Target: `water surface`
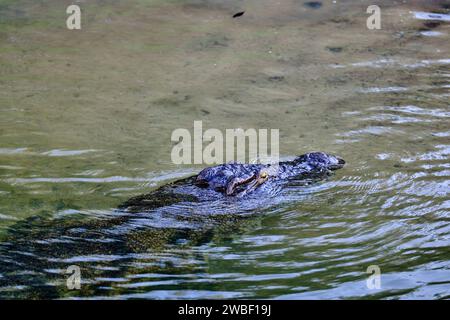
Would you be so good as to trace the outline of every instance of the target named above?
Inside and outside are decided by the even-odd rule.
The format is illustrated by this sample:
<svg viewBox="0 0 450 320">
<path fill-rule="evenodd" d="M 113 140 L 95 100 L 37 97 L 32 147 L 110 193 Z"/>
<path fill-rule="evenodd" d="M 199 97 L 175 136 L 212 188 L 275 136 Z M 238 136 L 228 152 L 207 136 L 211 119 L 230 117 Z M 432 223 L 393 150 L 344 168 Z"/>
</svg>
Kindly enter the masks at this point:
<svg viewBox="0 0 450 320">
<path fill-rule="evenodd" d="M 70 1 L 0 1 L 0 273 L 0 297 L 49 298 L 253 298 L 312 299 L 337 298 L 437 299 L 450 297 L 450 72 L 448 3 L 444 1 L 376 1 L 382 11 L 382 30 L 366 29 L 367 7 L 374 1 L 323 1 L 321 6 L 304 4 L 308 1 L 176 1 L 82 1 L 82 31 L 70 31 L 65 28 L 65 10 Z M 244 218 L 220 217 L 223 208 L 214 207 L 214 217 L 202 215 L 204 208 L 178 207 L 176 213 L 190 220 L 140 215 L 124 220 L 114 208 L 129 197 L 144 193 L 170 181 L 196 173 L 202 166 L 174 165 L 170 159 L 172 131 L 177 128 L 192 128 L 194 120 L 203 120 L 204 128 L 280 128 L 280 153 L 285 158 L 317 149 L 342 156 L 348 165 L 326 181 L 299 189 L 289 198 L 266 201 Z M 65 269 L 72 264 L 82 268 L 82 290 L 67 290 Z M 381 289 L 367 289 L 367 267 L 372 264 L 381 267 Z M 233 19 L 232 14 L 245 10 L 244 16 Z M 242 211 L 237 203 L 233 211 Z"/>
</svg>

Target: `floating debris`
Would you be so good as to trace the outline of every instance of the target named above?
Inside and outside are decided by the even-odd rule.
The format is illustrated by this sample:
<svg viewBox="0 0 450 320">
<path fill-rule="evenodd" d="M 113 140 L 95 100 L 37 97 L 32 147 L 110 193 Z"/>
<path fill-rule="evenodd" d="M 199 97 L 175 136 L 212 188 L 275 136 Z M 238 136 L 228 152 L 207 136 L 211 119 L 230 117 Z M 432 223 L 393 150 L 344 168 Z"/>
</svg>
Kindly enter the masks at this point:
<svg viewBox="0 0 450 320">
<path fill-rule="evenodd" d="M 233 16 L 233 18 L 236 18 L 244 15 L 245 11 L 240 11 L 242 12 L 235 13 Z"/>
<path fill-rule="evenodd" d="M 322 3 L 318 1 L 312 1 L 304 3 L 304 6 L 314 9 L 320 9 L 318 8 L 322 7 Z"/>
</svg>

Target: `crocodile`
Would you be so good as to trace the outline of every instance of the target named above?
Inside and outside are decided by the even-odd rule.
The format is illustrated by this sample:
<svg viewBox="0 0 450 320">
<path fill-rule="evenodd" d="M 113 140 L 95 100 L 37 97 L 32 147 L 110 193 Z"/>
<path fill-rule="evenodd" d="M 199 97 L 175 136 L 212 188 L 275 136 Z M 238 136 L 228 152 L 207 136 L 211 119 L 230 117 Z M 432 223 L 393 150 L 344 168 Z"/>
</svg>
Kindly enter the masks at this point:
<svg viewBox="0 0 450 320">
<path fill-rule="evenodd" d="M 255 198 L 277 195 L 284 186 L 301 181 L 307 184 L 314 181 L 321 180 L 330 175 L 332 171 L 342 168 L 346 164 L 342 158 L 322 152 L 311 152 L 299 156 L 290 161 L 285 161 L 274 164 L 258 164 L 228 163 L 205 168 L 196 175 L 173 182 L 147 194 L 131 198 L 120 205 L 119 209 L 130 212 L 144 212 L 171 203 L 184 202 L 202 202 L 233 198 L 241 199 L 250 197 Z"/>
<path fill-rule="evenodd" d="M 165 252 L 178 248 L 189 252 L 190 248 L 245 233 L 249 229 L 254 229 L 264 211 L 265 204 L 272 206 L 285 198 L 281 192 L 290 186 L 295 193 L 301 195 L 297 186 L 310 183 L 326 178 L 332 171 L 343 167 L 345 162 L 340 158 L 320 152 L 313 152 L 276 164 L 247 164 L 231 163 L 205 168 L 196 175 L 167 184 L 148 193 L 129 199 L 104 218 L 70 216 L 54 217 L 52 213 L 31 217 L 12 225 L 9 230 L 0 240 L 0 298 L 48 299 L 73 296 L 82 297 L 118 293 L 104 289 L 111 285 L 106 279 L 119 278 L 138 272 L 151 273 L 182 272 L 191 273 L 195 265 L 173 266 L 160 265 L 159 258 Z M 66 269 L 74 264 L 81 268 L 83 277 L 86 281 L 80 290 L 72 291 L 66 288 Z M 134 259 L 146 261 L 145 270 L 134 270 L 133 263 Z M 102 256 L 112 260 L 103 261 Z"/>
</svg>

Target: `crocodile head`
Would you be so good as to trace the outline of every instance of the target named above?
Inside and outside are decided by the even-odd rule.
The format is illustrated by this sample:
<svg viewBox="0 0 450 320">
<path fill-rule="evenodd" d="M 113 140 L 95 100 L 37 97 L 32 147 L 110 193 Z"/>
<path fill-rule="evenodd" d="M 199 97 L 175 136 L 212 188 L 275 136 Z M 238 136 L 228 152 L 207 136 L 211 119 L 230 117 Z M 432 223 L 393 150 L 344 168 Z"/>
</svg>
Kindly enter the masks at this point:
<svg viewBox="0 0 450 320">
<path fill-rule="evenodd" d="M 338 157 L 321 152 L 312 152 L 298 157 L 291 161 L 281 162 L 275 165 L 265 164 L 249 164 L 229 163 L 203 169 L 197 176 L 195 182 L 197 186 L 212 189 L 218 192 L 221 192 L 228 196 L 242 196 L 252 192 L 260 186 L 270 181 L 277 180 L 287 180 L 299 176 L 306 177 L 310 174 L 325 173 L 341 168 L 346 164 L 344 160 Z"/>
</svg>

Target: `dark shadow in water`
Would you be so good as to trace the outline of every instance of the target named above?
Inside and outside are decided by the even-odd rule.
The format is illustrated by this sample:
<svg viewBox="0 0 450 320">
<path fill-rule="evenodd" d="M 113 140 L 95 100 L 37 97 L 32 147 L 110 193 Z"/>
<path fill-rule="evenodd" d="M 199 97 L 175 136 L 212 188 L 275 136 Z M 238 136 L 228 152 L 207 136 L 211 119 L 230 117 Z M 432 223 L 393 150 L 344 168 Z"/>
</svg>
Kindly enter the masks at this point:
<svg viewBox="0 0 450 320">
<path fill-rule="evenodd" d="M 161 255 L 169 255 L 175 250 L 185 250 L 188 255 L 193 247 L 200 246 L 218 238 L 223 239 L 243 232 L 258 220 L 243 216 L 227 214 L 221 215 L 189 217 L 180 210 L 180 204 L 186 208 L 196 206 L 195 199 L 186 199 L 182 196 L 164 193 L 160 189 L 142 197 L 147 201 L 146 212 L 125 213 L 117 210 L 117 216 L 105 219 L 88 219 L 78 216 L 64 217 L 56 219 L 49 217 L 35 217 L 19 222 L 12 226 L 0 245 L 0 298 L 50 299 L 75 296 L 80 297 L 106 296 L 120 294 L 121 289 L 115 286 L 113 291 L 110 286 L 114 279 L 121 279 L 129 274 L 141 273 L 168 274 L 190 273 L 195 272 L 195 266 L 188 264 L 181 266 L 169 261 L 161 263 Z M 66 280 L 70 275 L 65 272 L 70 265 L 80 266 L 82 281 L 81 289 L 74 291 L 67 289 Z M 197 264 L 205 258 L 201 254 L 195 252 L 192 259 Z M 139 271 L 133 268 L 138 259 L 141 263 Z M 142 261 L 146 261 L 149 265 L 142 268 Z M 149 221 L 155 224 L 148 226 Z M 159 211 L 164 207 L 164 212 Z"/>
<path fill-rule="evenodd" d="M 177 269 L 177 274 L 193 267 L 189 262 L 179 263 L 178 257 L 171 255 L 171 250 L 187 250 L 210 242 L 213 238 L 239 234 L 248 227 L 246 217 L 260 215 L 262 209 L 273 206 L 275 202 L 286 198 L 283 190 L 299 187 L 328 177 L 332 171 L 343 167 L 345 160 L 323 153 L 309 153 L 287 162 L 280 162 L 279 166 L 228 164 L 203 170 L 199 175 L 172 182 L 149 193 L 132 198 L 120 205 L 118 210 L 111 213 L 109 219 L 92 219 L 84 222 L 80 217 L 56 219 L 40 218 L 28 219 L 13 226 L 0 247 L 1 266 L 0 294 L 6 297 L 53 298 L 68 296 L 61 281 L 61 274 L 70 266 L 74 265 L 83 269 L 82 279 L 85 283 L 78 296 L 98 296 L 102 290 L 117 295 L 117 288 L 111 289 L 110 282 L 124 281 L 127 275 L 135 273 L 132 269 L 136 265 L 142 269 L 143 262 L 147 273 L 172 273 L 172 263 Z M 197 266 L 203 258 L 194 257 L 193 261 Z M 167 256 L 175 259 L 161 264 Z M 228 196 L 229 190 L 237 192 L 235 196 Z M 196 255 L 202 251 L 188 250 Z M 160 253 L 166 250 L 167 254 L 162 257 Z"/>
</svg>

